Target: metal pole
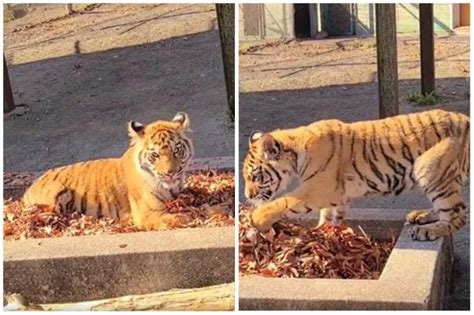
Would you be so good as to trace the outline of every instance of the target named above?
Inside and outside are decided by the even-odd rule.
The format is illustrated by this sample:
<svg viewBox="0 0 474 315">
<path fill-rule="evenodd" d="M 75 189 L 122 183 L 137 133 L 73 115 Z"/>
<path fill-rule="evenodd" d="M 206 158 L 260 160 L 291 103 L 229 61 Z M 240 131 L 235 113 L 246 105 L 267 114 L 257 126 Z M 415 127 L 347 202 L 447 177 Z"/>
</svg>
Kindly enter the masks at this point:
<svg viewBox="0 0 474 315">
<path fill-rule="evenodd" d="M 14 110 L 15 108 L 14 98 L 13 95 L 9 76 L 5 55 L 3 57 L 3 64 L 4 70 L 3 74 L 4 80 L 4 113 L 7 113 Z"/>
<path fill-rule="evenodd" d="M 396 8 L 395 4 L 376 4 L 376 30 L 377 52 L 377 67 L 378 75 L 379 97 L 379 114 L 380 118 L 391 116 L 398 115 L 399 111 L 398 98 L 398 75 L 397 52 L 396 23 Z"/>
<path fill-rule="evenodd" d="M 433 15 L 433 4 L 419 4 L 420 41 L 421 67 L 421 88 L 422 94 L 426 95 L 435 91 L 435 70 L 434 47 Z"/>
<path fill-rule="evenodd" d="M 219 29 L 222 52 L 223 63 L 227 94 L 228 108 L 229 115 L 232 121 L 234 120 L 235 108 L 234 99 L 234 75 L 235 71 L 234 58 L 235 49 L 234 38 L 234 23 L 235 17 L 234 4 L 216 4 L 217 20 Z"/>
</svg>

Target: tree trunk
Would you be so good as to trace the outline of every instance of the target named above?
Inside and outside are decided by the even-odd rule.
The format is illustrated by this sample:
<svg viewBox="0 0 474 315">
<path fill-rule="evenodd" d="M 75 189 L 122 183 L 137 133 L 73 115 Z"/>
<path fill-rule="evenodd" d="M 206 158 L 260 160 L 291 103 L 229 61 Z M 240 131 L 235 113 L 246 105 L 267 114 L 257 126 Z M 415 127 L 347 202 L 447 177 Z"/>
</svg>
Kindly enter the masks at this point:
<svg viewBox="0 0 474 315">
<path fill-rule="evenodd" d="M 226 284 L 194 289 L 176 289 L 164 292 L 141 295 L 136 295 L 93 301 L 75 303 L 57 304 L 43 304 L 29 305 L 21 295 L 15 294 L 7 297 L 8 303 L 3 310 L 35 310 L 58 311 L 139 311 L 150 310 L 173 311 L 234 311 L 234 283 Z"/>
<path fill-rule="evenodd" d="M 228 108 L 228 112 L 231 119 L 233 122 L 235 113 L 234 92 L 234 56 L 235 52 L 234 35 L 234 23 L 235 17 L 234 8 L 234 4 L 216 4 L 217 19 L 218 23 L 222 51 L 222 55 L 224 67 L 226 85 Z"/>
<path fill-rule="evenodd" d="M 397 53 L 396 24 L 396 9 L 395 4 L 376 4 L 376 25 L 377 47 L 377 67 L 378 75 L 379 97 L 379 112 L 380 118 L 384 118 L 390 116 L 398 115 L 399 111 L 398 98 L 398 76 Z"/>
</svg>

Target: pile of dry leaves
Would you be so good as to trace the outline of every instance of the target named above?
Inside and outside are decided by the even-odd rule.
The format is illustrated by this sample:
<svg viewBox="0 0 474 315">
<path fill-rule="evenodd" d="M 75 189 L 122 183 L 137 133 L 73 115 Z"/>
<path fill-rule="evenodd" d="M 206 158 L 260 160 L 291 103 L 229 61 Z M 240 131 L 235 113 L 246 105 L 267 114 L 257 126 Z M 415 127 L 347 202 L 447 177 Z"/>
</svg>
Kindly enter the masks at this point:
<svg viewBox="0 0 474 315">
<path fill-rule="evenodd" d="M 318 229 L 306 227 L 284 220 L 274 225 L 272 229 L 266 233 L 261 233 L 251 226 L 249 218 L 250 210 L 241 206 L 239 218 L 240 223 L 239 230 L 239 269 L 241 273 L 247 275 L 256 274 L 268 277 L 322 278 L 365 279 L 377 279 L 381 272 L 395 244 L 394 238 L 389 242 L 376 242 L 365 235 L 357 235 L 347 226 L 332 227 L 327 225 Z"/>
<path fill-rule="evenodd" d="M 124 233 L 140 231 L 126 220 L 119 221 L 108 218 L 95 219 L 78 213 L 66 214 L 59 214 L 47 207 L 24 207 L 20 201 L 5 201 L 3 214 L 4 226 L 4 240 L 17 240 L 37 238 Z M 186 179 L 185 188 L 178 198 L 167 203 L 169 212 L 176 215 L 176 221 L 169 229 L 205 226 L 226 226 L 234 224 L 233 214 L 234 196 L 234 174 L 230 172 L 222 172 L 208 171 L 193 174 Z"/>
</svg>

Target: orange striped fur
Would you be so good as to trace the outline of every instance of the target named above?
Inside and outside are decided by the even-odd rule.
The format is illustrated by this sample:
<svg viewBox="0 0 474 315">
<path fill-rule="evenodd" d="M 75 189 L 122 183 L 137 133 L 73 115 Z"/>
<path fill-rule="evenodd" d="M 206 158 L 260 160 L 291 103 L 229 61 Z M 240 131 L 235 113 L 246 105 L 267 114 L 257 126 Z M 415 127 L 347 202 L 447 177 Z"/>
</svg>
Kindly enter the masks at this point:
<svg viewBox="0 0 474 315">
<path fill-rule="evenodd" d="M 422 190 L 434 205 L 431 211 L 412 211 L 407 218 L 412 227 L 412 238 L 416 240 L 432 240 L 459 230 L 467 221 L 467 211 L 462 195 L 462 188 L 468 178 L 469 168 L 469 117 L 459 113 L 434 110 L 420 113 L 398 116 L 379 120 L 345 123 L 338 120 L 326 120 L 293 129 L 277 130 L 268 133 L 256 132 L 250 137 L 248 153 L 244 162 L 243 172 L 246 197 L 257 205 L 252 215 L 253 224 L 261 231 L 268 230 L 272 224 L 284 216 L 298 215 L 315 211 L 320 211 L 320 225 L 329 221 L 336 225 L 342 222 L 352 200 L 363 196 L 397 194 L 417 188 Z"/>
<path fill-rule="evenodd" d="M 165 213 L 165 201 L 181 190 L 183 183 L 186 168 L 193 155 L 192 141 L 185 134 L 189 126 L 189 119 L 186 113 L 178 113 L 172 121 L 157 121 L 146 126 L 132 121 L 129 125 L 129 134 L 131 138 L 131 144 L 128 150 L 119 158 L 104 159 L 82 162 L 50 170 L 37 179 L 25 193 L 22 200 L 26 206 L 37 205 L 46 205 L 55 207 L 57 211 L 66 212 L 78 211 L 90 216 L 99 217 L 105 216 L 117 219 L 128 218 L 132 219 L 134 224 L 141 228 L 156 229 L 172 220 L 172 216 Z"/>
</svg>

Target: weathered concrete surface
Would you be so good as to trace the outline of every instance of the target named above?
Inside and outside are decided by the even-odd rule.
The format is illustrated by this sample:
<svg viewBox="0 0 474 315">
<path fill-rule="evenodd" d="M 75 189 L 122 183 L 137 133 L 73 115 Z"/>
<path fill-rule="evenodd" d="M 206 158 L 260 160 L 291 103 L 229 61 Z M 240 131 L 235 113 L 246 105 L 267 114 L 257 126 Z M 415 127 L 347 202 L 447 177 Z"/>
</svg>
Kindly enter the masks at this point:
<svg viewBox="0 0 474 315">
<path fill-rule="evenodd" d="M 269 310 L 285 309 L 304 310 L 407 310 L 440 309 L 446 306 L 452 263 L 452 238 L 445 238 L 432 242 L 415 242 L 411 240 L 408 225 L 404 225 L 400 235 L 380 278 L 376 280 L 305 279 L 264 278 L 256 276 L 240 278 L 240 309 Z M 399 234 L 406 211 L 401 210 L 373 209 L 366 211 L 359 209 L 354 209 L 353 214 L 357 213 L 358 222 L 350 222 L 353 228 L 360 224 L 367 233 L 374 235 L 381 233 L 388 234 L 391 229 Z M 374 231 L 370 228 L 376 226 L 374 221 L 379 220 L 379 228 Z M 373 220 L 368 225 L 364 224 L 364 219 Z"/>
<path fill-rule="evenodd" d="M 40 171 L 35 171 L 33 172 L 20 172 L 15 174 L 17 175 L 10 179 L 8 183 L 4 182 L 4 199 L 12 198 L 13 200 L 21 198 L 26 189 L 30 184 L 29 182 L 25 182 L 24 178 L 27 177 L 35 179 L 40 176 L 44 172 Z M 223 157 L 207 158 L 202 158 L 194 159 L 190 164 L 188 171 L 190 172 L 211 169 L 225 171 L 233 171 L 235 166 L 234 157 L 230 156 L 221 156 Z"/>
<path fill-rule="evenodd" d="M 234 281 L 234 227 L 223 227 L 221 228 L 199 228 L 154 232 L 144 232 L 110 235 L 73 237 L 50 239 L 36 239 L 4 242 L 4 292 L 15 292 L 20 293 L 33 303 L 48 303 L 73 302 L 163 291 L 175 288 L 194 288 L 230 282 Z"/>
</svg>

